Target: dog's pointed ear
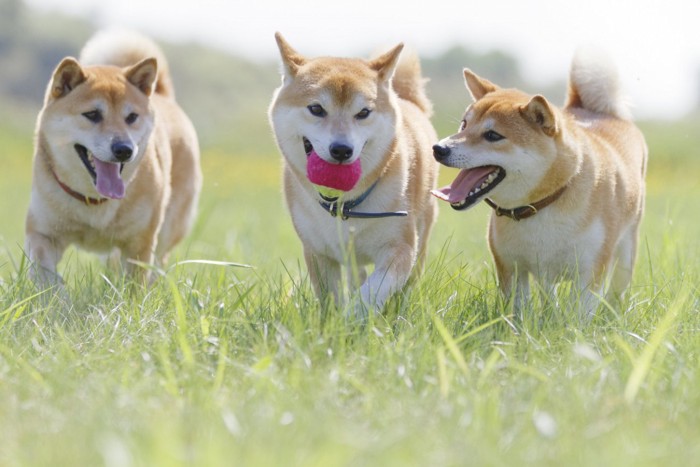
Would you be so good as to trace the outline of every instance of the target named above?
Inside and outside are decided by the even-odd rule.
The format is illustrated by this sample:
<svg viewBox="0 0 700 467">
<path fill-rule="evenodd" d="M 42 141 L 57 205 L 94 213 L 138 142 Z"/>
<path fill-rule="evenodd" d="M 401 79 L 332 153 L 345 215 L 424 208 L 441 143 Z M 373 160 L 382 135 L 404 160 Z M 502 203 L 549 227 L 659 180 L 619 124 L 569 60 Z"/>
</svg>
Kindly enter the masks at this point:
<svg viewBox="0 0 700 467">
<path fill-rule="evenodd" d="M 526 104 L 520 107 L 520 112 L 526 120 L 540 127 L 544 133 L 550 136 L 554 136 L 558 131 L 557 116 L 549 102 L 542 95 L 536 95 Z"/>
<path fill-rule="evenodd" d="M 399 43 L 399 44 L 387 52 L 376 58 L 372 59 L 369 63 L 370 68 L 377 71 L 380 82 L 387 81 L 392 77 L 398 63 L 402 51 L 404 47 L 404 43 Z"/>
<path fill-rule="evenodd" d="M 49 96 L 55 99 L 65 96 L 77 86 L 86 80 L 87 78 L 82 68 L 77 60 L 72 57 L 65 57 L 55 69 L 47 96 Z"/>
<path fill-rule="evenodd" d="M 466 87 L 474 101 L 478 100 L 487 94 L 495 91 L 499 89 L 499 87 L 491 82 L 477 75 L 466 67 L 463 71 Z"/>
<path fill-rule="evenodd" d="M 147 96 L 151 95 L 154 89 L 158 71 L 157 60 L 152 57 L 151 58 L 147 58 L 126 69 L 125 74 L 127 80 Z"/>
<path fill-rule="evenodd" d="M 295 77 L 299 68 L 307 62 L 307 59 L 294 50 L 279 32 L 275 32 L 275 37 L 281 56 L 284 69 L 284 75 L 285 79 Z"/>
</svg>

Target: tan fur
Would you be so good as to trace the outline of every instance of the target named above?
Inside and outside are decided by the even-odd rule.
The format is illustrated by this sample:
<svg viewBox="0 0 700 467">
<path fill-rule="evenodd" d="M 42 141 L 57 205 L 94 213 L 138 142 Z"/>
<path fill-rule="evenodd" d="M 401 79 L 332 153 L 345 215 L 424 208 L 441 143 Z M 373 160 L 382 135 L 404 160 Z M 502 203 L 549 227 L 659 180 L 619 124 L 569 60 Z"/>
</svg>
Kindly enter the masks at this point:
<svg viewBox="0 0 700 467">
<path fill-rule="evenodd" d="M 465 82 L 475 101 L 467 110 L 459 133 L 443 139 L 435 148 L 435 156 L 442 164 L 467 170 L 485 165 L 504 168 L 506 177 L 494 187 L 484 185 L 485 193 L 471 199 L 473 203 L 488 197 L 501 208 L 511 209 L 538 202 L 566 186 L 562 196 L 531 217 L 517 221 L 491 214 L 488 238 L 502 292 L 508 295 L 515 290 L 517 307 L 529 294 L 529 273 L 550 286 L 563 279 L 572 279 L 581 293 L 581 310 L 589 316 L 598 304 L 594 297 L 607 291 L 619 296 L 629 284 L 636 256 L 638 230 L 643 211 L 647 149 L 642 133 L 627 118 L 628 113 L 620 95 L 616 72 L 608 63 L 601 65 L 588 56 L 577 55 L 572 66 L 567 105 L 560 111 L 541 96 L 529 96 L 517 90 L 503 89 L 465 69 Z M 505 138 L 497 141 L 486 140 L 490 129 Z M 435 195 L 444 198 L 448 192 L 440 190 Z"/>
<path fill-rule="evenodd" d="M 333 57 L 307 58 L 300 55 L 278 33 L 277 40 L 283 61 L 283 84 L 276 92 L 270 108 L 270 118 L 277 142 L 284 157 L 284 192 L 294 225 L 302 242 L 310 279 L 321 301 L 330 296 L 337 302 L 342 301 L 341 266 L 347 266 L 348 281 L 353 287 L 360 285 L 360 306 L 378 310 L 389 296 L 402 288 L 417 265 L 419 270 L 425 257 L 427 240 L 436 217 L 436 203 L 428 194 L 435 184 L 438 166 L 429 155 L 435 133 L 429 120 L 430 104 L 425 95 L 418 60 L 412 56 L 396 68 L 402 45 L 372 60 Z M 408 211 L 408 217 L 343 220 L 331 217 L 319 204 L 320 196 L 306 177 L 306 155 L 303 143 L 304 136 L 311 140 L 320 157 L 328 157 L 328 145 L 336 138 L 342 138 L 352 143 L 362 162 L 363 174 L 357 185 L 342 197 L 347 200 L 356 199 L 377 181 L 374 191 L 356 210 L 368 212 Z M 328 113 L 322 118 L 311 115 L 306 108 L 319 103 Z M 352 117 L 363 108 L 372 109 L 371 116 L 361 122 Z M 374 272 L 367 278 L 364 267 L 372 262 L 375 266 Z"/>
<path fill-rule="evenodd" d="M 92 251 L 110 253 L 115 248 L 121 251 L 123 260 L 132 259 L 152 264 L 155 259 L 164 264 L 170 251 L 187 233 L 193 221 L 202 180 L 199 165 L 199 151 L 196 133 L 190 121 L 174 100 L 166 63 L 145 55 L 159 49 L 142 36 L 102 33 L 87 44 L 84 51 L 85 62 L 66 57 L 58 66 L 47 89 L 45 101 L 37 122 L 31 199 L 26 221 L 26 253 L 33 264 L 32 274 L 43 285 L 61 281 L 55 269 L 66 248 L 72 244 Z M 90 174 L 79 157 L 74 145 L 79 144 L 87 148 L 93 157 L 108 162 L 115 161 L 110 144 L 116 139 L 134 145 L 133 158 L 125 163 L 121 172 L 126 194 L 120 199 L 105 198 L 97 191 Z M 59 184 L 57 179 L 74 191 L 87 197 L 104 200 L 98 205 L 88 205 L 69 195 Z M 88 120 L 83 114 L 99 108 L 103 119 L 97 123 Z M 126 119 L 133 112 L 139 117 L 129 124 Z M 100 61 L 100 50 L 104 51 L 104 61 Z M 120 54 L 121 43 L 126 44 Z"/>
</svg>

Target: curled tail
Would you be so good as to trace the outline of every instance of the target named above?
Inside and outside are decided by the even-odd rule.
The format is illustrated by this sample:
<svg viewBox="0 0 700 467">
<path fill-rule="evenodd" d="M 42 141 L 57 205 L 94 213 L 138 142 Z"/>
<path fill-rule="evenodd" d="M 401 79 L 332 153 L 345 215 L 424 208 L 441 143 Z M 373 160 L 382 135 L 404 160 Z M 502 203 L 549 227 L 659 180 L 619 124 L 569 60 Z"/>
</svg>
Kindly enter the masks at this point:
<svg viewBox="0 0 700 467">
<path fill-rule="evenodd" d="M 393 88 L 400 98 L 404 99 L 411 102 L 421 109 L 428 116 L 432 115 L 432 105 L 425 92 L 425 84 L 428 80 L 422 77 L 420 62 L 418 56 L 413 52 L 404 49 L 402 56 L 398 64 L 392 79 L 392 84 Z"/>
<path fill-rule="evenodd" d="M 155 88 L 155 92 L 163 96 L 174 97 L 174 91 L 167 61 L 162 51 L 155 42 L 147 37 L 132 31 L 112 30 L 105 30 L 97 33 L 86 43 L 81 52 L 79 60 L 82 65 L 112 65 L 120 67 L 127 67 L 133 65 L 146 58 L 152 57 L 156 58 L 158 66 L 158 76 Z"/>
<path fill-rule="evenodd" d="M 566 107 L 581 108 L 594 112 L 608 115 L 620 119 L 629 120 L 631 116 L 625 97 L 622 92 L 621 85 L 616 67 L 609 56 L 594 48 L 582 48 L 576 51 L 571 67 Z"/>
</svg>

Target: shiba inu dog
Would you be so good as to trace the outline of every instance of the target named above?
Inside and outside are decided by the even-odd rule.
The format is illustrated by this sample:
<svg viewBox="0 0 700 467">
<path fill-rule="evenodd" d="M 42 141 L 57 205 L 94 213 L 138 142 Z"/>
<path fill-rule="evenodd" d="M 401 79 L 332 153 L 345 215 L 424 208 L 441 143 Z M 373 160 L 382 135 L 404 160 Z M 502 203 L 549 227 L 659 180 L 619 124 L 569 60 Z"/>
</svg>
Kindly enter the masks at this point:
<svg viewBox="0 0 700 467">
<path fill-rule="evenodd" d="M 121 252 L 122 260 L 131 259 L 149 263 L 156 259 L 161 263 L 165 262 L 171 249 L 187 234 L 194 217 L 202 180 L 197 135 L 189 119 L 176 103 L 167 65 L 159 48 L 147 38 L 128 32 L 101 32 L 84 46 L 79 60 L 69 57 L 62 60 L 55 70 L 46 92 L 44 104 L 37 121 L 31 197 L 26 220 L 26 253 L 31 261 L 33 278 L 45 285 L 60 282 L 56 267 L 67 247 L 72 244 L 93 251 L 109 253 L 116 248 Z"/>
<path fill-rule="evenodd" d="M 463 71 L 467 87 L 475 102 L 467 108 L 458 132 L 434 145 L 434 156 L 441 164 L 461 169 L 453 183 L 432 193 L 458 210 L 467 209 L 483 199 L 493 208 L 488 233 L 489 246 L 495 263 L 500 289 L 508 295 L 515 290 L 517 307 L 529 294 L 529 274 L 547 285 L 564 279 L 573 280 L 581 293 L 581 310 L 590 315 L 598 304 L 594 297 L 606 291 L 621 294 L 629 284 L 635 261 L 639 226 L 644 206 L 647 149 L 643 135 L 632 122 L 621 94 L 616 69 L 609 59 L 595 51 L 583 49 L 576 54 L 571 68 L 567 101 L 563 109 L 556 108 L 540 95 L 531 96 L 514 89 L 503 89 L 467 69 Z"/>
<path fill-rule="evenodd" d="M 413 55 L 399 61 L 403 44 L 372 60 L 329 57 L 307 58 L 294 51 L 278 33 L 276 38 L 283 62 L 283 82 L 274 95 L 269 111 L 271 124 L 284 160 L 284 193 L 294 226 L 303 244 L 304 257 L 315 292 L 322 301 L 328 296 L 342 304 L 341 267 L 347 266 L 351 288 L 360 285 L 360 304 L 354 311 L 379 310 L 390 295 L 403 287 L 414 268 L 420 268 L 426 253 L 426 243 L 436 217 L 436 204 L 429 192 L 435 185 L 438 166 L 432 158 L 431 145 L 437 138 L 430 122 L 431 106 L 425 94 L 418 59 Z M 341 180 L 329 191 L 311 180 L 318 169 Z M 364 266 L 374 262 L 374 271 L 367 278 Z"/>
</svg>

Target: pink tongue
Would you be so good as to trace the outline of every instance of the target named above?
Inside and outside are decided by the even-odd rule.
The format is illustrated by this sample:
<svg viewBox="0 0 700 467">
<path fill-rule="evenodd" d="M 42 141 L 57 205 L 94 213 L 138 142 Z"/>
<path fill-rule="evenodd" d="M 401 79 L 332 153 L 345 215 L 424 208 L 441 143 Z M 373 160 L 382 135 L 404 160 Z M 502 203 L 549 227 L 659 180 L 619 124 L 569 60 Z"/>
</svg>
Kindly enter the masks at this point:
<svg viewBox="0 0 700 467">
<path fill-rule="evenodd" d="M 125 186 L 120 174 L 120 170 L 121 168 L 119 163 L 110 163 L 102 161 L 96 158 L 93 158 L 93 162 L 95 167 L 96 177 L 96 190 L 102 195 L 108 198 L 119 199 L 123 198 L 125 193 Z"/>
<path fill-rule="evenodd" d="M 457 203 L 466 199 L 468 194 L 481 184 L 483 179 L 487 177 L 490 173 L 494 171 L 495 167 L 491 166 L 484 166 L 471 169 L 465 169 L 461 170 L 455 180 L 449 185 L 436 190 L 432 190 L 431 193 L 438 198 L 451 203 Z"/>
</svg>

